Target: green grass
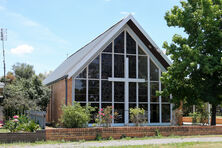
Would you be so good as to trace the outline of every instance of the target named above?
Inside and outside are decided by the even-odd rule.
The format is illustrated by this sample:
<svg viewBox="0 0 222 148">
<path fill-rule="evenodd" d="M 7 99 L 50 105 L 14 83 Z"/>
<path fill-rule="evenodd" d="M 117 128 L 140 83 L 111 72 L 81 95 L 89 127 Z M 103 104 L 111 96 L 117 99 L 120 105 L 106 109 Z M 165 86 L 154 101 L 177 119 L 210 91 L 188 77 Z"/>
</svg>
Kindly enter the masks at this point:
<svg viewBox="0 0 222 148">
<path fill-rule="evenodd" d="M 183 143 L 179 143 L 169 144 L 153 145 L 142 145 L 126 146 L 118 146 L 114 147 L 116 146 L 106 147 L 107 148 L 127 148 L 125 147 L 130 148 L 210 148 L 208 147 L 217 148 L 222 147 L 222 142 L 185 142 Z"/>
<path fill-rule="evenodd" d="M 0 133 L 8 133 L 9 131 L 9 130 L 4 128 L 0 128 Z"/>
<path fill-rule="evenodd" d="M 210 142 L 205 142 L 207 143 L 201 142 L 188 142 L 184 143 L 167 144 L 157 145 L 144 145 L 128 146 L 126 147 L 133 148 L 137 148 L 137 147 L 141 148 L 145 148 L 149 147 L 154 148 L 169 148 L 174 147 L 172 148 L 182 147 L 187 148 L 189 147 L 194 148 L 198 148 L 206 145 L 209 147 L 216 147 Z M 57 144 L 68 143 L 75 144 L 89 142 L 100 143 L 108 141 L 112 141 L 110 140 L 104 140 L 98 141 L 92 140 L 94 141 L 88 141 L 82 140 L 74 142 L 61 140 L 62 141 L 37 141 L 32 143 L 30 142 L 25 142 L 7 143 L 0 143 L 0 147 L 11 147 L 16 145 L 17 146 L 30 146 L 48 144 Z M 161 136 L 150 137 L 136 138 L 127 137 L 116 141 L 137 140 L 145 140 L 154 139 L 171 138 L 188 138 L 207 137 L 222 137 L 222 135 L 208 135 L 200 136 L 202 135 L 192 136 L 176 136 L 172 135 L 167 137 Z M 214 142 L 216 143 L 212 143 L 217 145 L 217 147 L 222 147 L 222 142 Z M 116 146 L 118 147 L 113 147 L 116 148 L 124 148 L 127 146 Z M 198 147 L 194 147 L 197 145 L 198 145 Z M 205 148 L 204 146 L 203 148 Z"/>
</svg>

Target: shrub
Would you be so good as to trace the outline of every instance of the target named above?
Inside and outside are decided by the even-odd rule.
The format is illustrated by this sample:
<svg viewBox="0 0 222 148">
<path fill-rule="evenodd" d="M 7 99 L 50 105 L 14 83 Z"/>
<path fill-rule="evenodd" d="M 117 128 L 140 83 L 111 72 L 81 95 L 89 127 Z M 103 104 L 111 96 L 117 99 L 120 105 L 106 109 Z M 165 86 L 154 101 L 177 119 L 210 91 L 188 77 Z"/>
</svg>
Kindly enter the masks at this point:
<svg viewBox="0 0 222 148">
<path fill-rule="evenodd" d="M 195 124 L 199 122 L 199 113 L 198 112 L 194 112 L 189 114 L 192 118 L 192 124 Z"/>
<path fill-rule="evenodd" d="M 5 128 L 9 130 L 11 132 L 16 132 L 18 130 L 19 122 L 18 124 L 18 119 L 12 119 L 14 120 L 10 120 L 6 122 L 4 126 L 5 126 Z"/>
<path fill-rule="evenodd" d="M 5 127 L 7 129 L 11 132 L 25 131 L 28 132 L 34 132 L 38 129 L 40 128 L 38 124 L 36 124 L 33 120 L 29 120 L 26 116 L 22 115 L 20 117 L 16 115 L 12 117 L 14 118 L 6 122 Z"/>
<path fill-rule="evenodd" d="M 99 141 L 103 139 L 100 133 L 97 133 L 96 136 L 95 140 Z"/>
<path fill-rule="evenodd" d="M 69 128 L 78 128 L 87 127 L 90 120 L 90 112 L 94 111 L 95 109 L 92 107 L 87 105 L 83 107 L 79 104 L 81 103 L 74 102 L 74 105 L 63 106 L 62 109 L 63 113 L 60 119 L 60 121 L 64 127 Z"/>
<path fill-rule="evenodd" d="M 139 125 L 146 122 L 145 110 L 143 108 L 139 108 L 138 107 L 134 108 L 130 108 L 130 120 L 133 124 L 134 122 L 136 126 L 140 126 Z"/>
<path fill-rule="evenodd" d="M 100 126 L 103 126 L 110 127 L 112 123 L 112 121 L 117 115 L 118 117 L 118 113 L 116 112 L 115 112 L 113 117 L 112 115 L 112 111 L 113 107 L 112 106 L 108 106 L 105 108 L 101 108 L 101 109 L 98 113 L 96 117 L 96 121 L 95 119 L 96 123 Z"/>
</svg>

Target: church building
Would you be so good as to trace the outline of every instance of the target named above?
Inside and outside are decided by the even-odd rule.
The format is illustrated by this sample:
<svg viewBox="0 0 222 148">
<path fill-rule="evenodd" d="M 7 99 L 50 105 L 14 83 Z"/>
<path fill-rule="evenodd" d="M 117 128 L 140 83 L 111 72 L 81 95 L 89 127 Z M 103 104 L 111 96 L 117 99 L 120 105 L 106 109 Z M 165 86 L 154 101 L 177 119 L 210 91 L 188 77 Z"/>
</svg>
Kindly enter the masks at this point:
<svg viewBox="0 0 222 148">
<path fill-rule="evenodd" d="M 113 120 L 113 126 L 119 126 L 130 125 L 129 114 L 129 109 L 133 107 L 138 107 L 142 108 L 146 111 L 147 125 L 169 125 L 172 118 L 172 104 L 170 104 L 170 98 L 156 96 L 156 91 L 160 91 L 163 87 L 160 81 L 161 73 L 166 71 L 171 62 L 167 57 L 157 46 L 154 42 L 134 18 L 132 14 L 121 20 L 89 43 L 77 51 L 69 57 L 44 80 L 44 84 L 48 85 L 51 89 L 51 97 L 47 109 L 47 122 L 57 122 L 61 115 L 61 105 L 72 105 L 74 101 L 78 102 L 82 105 L 90 104 L 90 105 L 99 109 L 104 108 L 107 106 L 113 106 L 112 114 L 117 111 L 120 117 Z M 90 122 L 93 123 L 94 119 Z"/>
</svg>

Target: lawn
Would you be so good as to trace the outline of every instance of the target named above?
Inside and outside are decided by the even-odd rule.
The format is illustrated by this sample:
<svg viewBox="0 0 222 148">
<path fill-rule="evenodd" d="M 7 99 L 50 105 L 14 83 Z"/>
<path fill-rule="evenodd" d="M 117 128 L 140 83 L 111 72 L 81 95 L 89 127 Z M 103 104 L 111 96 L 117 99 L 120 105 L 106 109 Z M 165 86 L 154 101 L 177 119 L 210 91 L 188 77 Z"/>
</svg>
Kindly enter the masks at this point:
<svg viewBox="0 0 222 148">
<path fill-rule="evenodd" d="M 65 144 L 76 145 L 83 143 L 96 143 L 94 144 L 95 146 L 97 142 L 98 143 L 113 141 L 121 141 L 127 143 L 128 140 L 149 140 L 153 139 L 172 138 L 190 138 L 209 137 L 222 137 L 222 135 L 217 135 L 193 136 L 172 136 L 174 135 L 167 137 L 159 136 L 161 137 L 151 137 L 137 138 L 133 138 L 127 137 L 120 140 L 113 140 L 89 141 L 85 141 L 83 140 L 74 142 L 68 141 L 39 141 L 31 143 L 29 142 L 21 142 L 5 144 L 4 143 L 0 143 L 0 147 L 12 147 L 16 145 L 17 147 L 38 146 L 48 146 L 57 145 L 62 147 L 66 147 L 67 145 Z M 124 147 L 133 148 L 156 148 L 198 148 L 204 148 L 213 147 L 211 148 L 218 147 L 222 147 L 222 142 L 213 142 L 215 143 L 209 142 L 186 142 L 182 143 L 167 144 L 155 145 L 143 145 L 127 146 L 123 146 L 107 147 L 110 148 L 126 148 Z"/>
<path fill-rule="evenodd" d="M 4 128 L 0 128 L 0 133 L 8 133 L 9 131 L 9 130 Z"/>
<path fill-rule="evenodd" d="M 222 142 L 186 142 L 182 143 L 178 143 L 170 144 L 152 145 L 141 145 L 127 146 L 127 148 L 210 148 L 208 147 L 217 148 L 222 147 Z M 126 146 L 118 146 L 116 147 L 105 147 L 108 148 L 126 148 Z"/>
</svg>

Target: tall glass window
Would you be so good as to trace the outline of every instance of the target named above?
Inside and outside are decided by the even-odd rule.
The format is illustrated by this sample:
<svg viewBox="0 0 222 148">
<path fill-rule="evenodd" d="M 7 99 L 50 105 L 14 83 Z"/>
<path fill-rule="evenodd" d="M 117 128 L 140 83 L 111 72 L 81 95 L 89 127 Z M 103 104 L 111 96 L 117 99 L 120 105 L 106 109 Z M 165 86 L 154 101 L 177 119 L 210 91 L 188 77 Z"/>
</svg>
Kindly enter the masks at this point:
<svg viewBox="0 0 222 148">
<path fill-rule="evenodd" d="M 99 79 L 99 55 L 97 58 L 92 61 L 89 65 L 88 70 L 88 78 L 92 78 Z"/>
<path fill-rule="evenodd" d="M 101 54 L 102 60 L 102 64 L 101 62 L 102 66 L 102 79 L 108 79 L 108 77 L 112 77 L 112 54 Z"/>
<path fill-rule="evenodd" d="M 99 100 L 99 81 L 97 80 L 89 80 L 88 83 L 89 84 L 88 87 L 88 98 L 89 102 L 98 102 Z"/>
<path fill-rule="evenodd" d="M 122 55 L 116 55 L 115 53 L 114 58 L 114 77 L 118 77 L 123 78 L 124 76 L 124 69 L 125 71 L 124 66 L 124 56 Z"/>
<path fill-rule="evenodd" d="M 128 56 L 129 62 L 129 78 L 136 78 L 136 56 Z"/>
<path fill-rule="evenodd" d="M 114 52 L 117 53 L 124 53 L 124 32 L 122 32 L 114 41 Z"/>
<path fill-rule="evenodd" d="M 127 42 L 126 40 L 127 44 L 127 54 L 136 54 L 136 43 L 134 39 L 130 36 L 128 32 L 126 32 L 126 38 Z"/>
<path fill-rule="evenodd" d="M 115 123 L 124 123 L 125 117 L 129 115 L 129 122 L 130 120 L 130 113 L 125 110 L 126 104 L 126 99 L 128 99 L 129 109 L 137 107 L 143 108 L 145 111 L 145 119 L 148 123 L 149 118 L 150 123 L 160 123 L 161 120 L 163 124 L 164 123 L 170 123 L 171 106 L 169 97 L 161 97 L 156 95 L 156 91 L 164 88 L 159 79 L 159 69 L 155 63 L 152 56 L 148 56 L 146 52 L 147 48 L 141 48 L 144 46 L 139 46 L 139 42 L 133 39 L 132 32 L 123 31 L 103 49 L 103 51 L 96 56 L 79 74 L 74 80 L 74 100 L 80 102 L 82 106 L 89 104 L 94 107 L 96 107 L 96 111 L 93 112 L 91 116 L 92 120 L 91 119 L 90 123 L 95 123 L 95 118 L 100 108 L 104 108 L 108 106 L 113 106 L 112 115 L 114 111 L 118 112 L 118 117 L 112 121 Z M 125 71 L 125 68 L 126 58 L 128 58 L 128 71 Z M 128 93 L 129 98 L 125 98 L 125 93 Z M 126 80 L 125 76 L 127 73 L 129 77 Z M 124 90 L 127 86 L 128 83 L 128 90 Z M 150 112 L 150 117 L 148 118 L 148 112 Z"/>
<path fill-rule="evenodd" d="M 151 59 L 150 61 L 150 80 L 153 81 L 159 81 L 159 70 L 156 66 L 152 61 Z"/>
<path fill-rule="evenodd" d="M 80 80 L 76 79 L 75 82 L 75 100 L 78 101 L 86 101 L 86 80 Z"/>
</svg>

